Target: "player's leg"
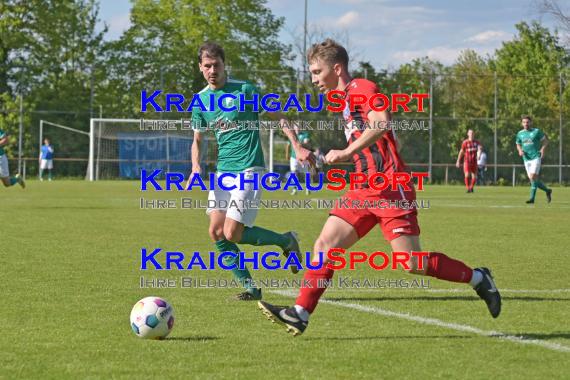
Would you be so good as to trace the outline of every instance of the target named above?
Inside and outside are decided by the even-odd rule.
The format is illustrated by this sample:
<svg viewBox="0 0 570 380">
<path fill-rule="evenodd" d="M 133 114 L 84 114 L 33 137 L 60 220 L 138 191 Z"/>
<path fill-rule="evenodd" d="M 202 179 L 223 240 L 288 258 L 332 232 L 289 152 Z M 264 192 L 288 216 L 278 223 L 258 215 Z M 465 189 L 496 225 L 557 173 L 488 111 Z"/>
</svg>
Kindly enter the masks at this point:
<svg viewBox="0 0 570 380">
<path fill-rule="evenodd" d="M 297 174 L 297 162 L 296 158 L 292 157 L 290 157 L 290 173 L 292 176 Z M 297 191 L 298 191 L 297 187 L 293 187 L 292 192 L 291 190 L 291 195 L 296 195 Z"/>
<path fill-rule="evenodd" d="M 261 199 L 262 187 L 259 182 L 256 190 L 253 183 L 245 183 L 242 190 L 236 189 L 231 191 L 230 206 L 227 211 L 227 216 L 224 226 L 224 234 L 227 239 L 235 243 L 262 246 L 274 245 L 279 247 L 283 250 L 283 254 L 287 257 L 291 254 L 295 255 L 300 251 L 299 242 L 296 233 L 292 231 L 284 233 L 278 233 L 274 231 L 260 227 L 254 226 L 256 217 L 258 212 L 258 208 L 250 208 L 249 204 L 258 204 Z M 229 178 L 224 180 L 224 185 L 230 187 L 234 185 L 239 185 L 239 181 Z M 246 180 L 253 180 L 254 171 L 243 174 Z M 289 267 L 293 273 L 298 273 L 298 267 L 296 264 Z M 258 177 L 261 178 L 260 172 Z"/>
<path fill-rule="evenodd" d="M 525 161 L 525 168 L 531 185 L 529 201 L 527 199 L 526 203 L 530 204 L 534 203 L 537 189 L 540 189 L 546 192 L 547 199 L 550 204 L 551 198 L 552 190 L 547 187 L 539 180 L 539 176 L 541 164 L 540 158 L 537 159 Z"/>
<path fill-rule="evenodd" d="M 541 166 L 541 158 L 536 158 L 538 159 L 528 161 L 529 163 L 527 172 L 529 179 L 531 183 L 531 192 L 529 200 L 527 203 L 534 203 L 537 188 L 540 189 L 546 193 L 547 200 L 550 204 L 552 191 L 539 179 L 539 175 Z"/>
<path fill-rule="evenodd" d="M 331 215 L 327 220 L 319 237 L 315 243 L 312 261 L 312 265 L 317 266 L 322 260 L 322 264 L 319 269 L 307 269 L 305 272 L 303 283 L 308 285 L 300 288 L 296 303 L 293 307 L 283 307 L 277 306 L 261 301 L 258 304 L 263 313 L 272 321 L 286 326 L 287 331 L 295 335 L 302 334 L 307 327 L 310 314 L 315 310 L 320 298 L 325 291 L 329 281 L 333 276 L 334 271 L 326 266 L 329 261 L 325 253 L 334 248 L 347 249 L 359 240 L 358 234 L 352 225 L 342 219 Z M 319 252 L 323 252 L 322 256 Z"/>
<path fill-rule="evenodd" d="M 48 160 L 47 164 L 48 176 L 48 181 L 52 181 L 53 177 L 52 178 L 53 166 L 53 160 Z"/>
<path fill-rule="evenodd" d="M 452 258 L 440 252 L 430 252 L 428 257 L 422 257 L 421 266 L 418 256 L 412 256 L 408 263 L 409 269 L 404 269 L 409 273 L 421 275 L 425 275 L 447 281 L 461 283 L 469 283 L 486 303 L 491 315 L 495 318 L 499 315 L 501 308 L 501 298 L 489 271 L 486 267 L 473 269 L 461 261 Z M 406 216 L 394 218 L 382 218 L 381 227 L 385 237 L 390 242 L 393 252 L 408 252 L 411 256 L 412 252 L 421 252 L 419 232 L 416 215 L 411 214 Z M 397 234 L 393 234 L 393 230 L 402 231 Z"/>
<path fill-rule="evenodd" d="M 46 168 L 46 160 L 42 159 L 40 161 L 40 168 L 39 177 L 40 181 L 43 181 L 43 175 Z"/>
<path fill-rule="evenodd" d="M 243 282 L 246 292 L 236 295 L 237 300 L 246 300 L 261 299 L 261 294 L 259 289 L 250 286 L 251 275 L 245 266 L 242 270 L 239 267 L 239 254 L 240 250 L 236 243 L 228 240 L 224 233 L 224 229 L 228 211 L 225 205 L 229 203 L 231 196 L 230 192 L 223 190 L 217 185 L 214 190 L 209 191 L 208 201 L 214 203 L 214 208 L 208 208 L 207 212 L 210 218 L 209 234 L 216 247 L 219 254 L 226 252 L 232 252 L 236 257 L 224 256 L 224 264 L 228 266 L 237 265 L 231 271 L 235 278 Z M 224 186 L 228 186 L 225 182 Z"/>
<path fill-rule="evenodd" d="M 474 191 L 474 187 L 477 179 L 477 166 L 475 165 L 473 165 L 470 170 L 471 180 L 470 185 L 470 189 L 472 193 Z"/>
<path fill-rule="evenodd" d="M 464 181 L 466 189 L 466 192 L 468 193 L 472 192 L 470 190 L 469 168 L 466 161 L 465 160 L 463 165 L 464 177 Z"/>
<path fill-rule="evenodd" d="M 10 187 L 16 184 L 20 184 L 21 188 L 25 188 L 25 183 L 22 177 L 18 173 L 14 176 L 10 176 L 9 171 L 8 160 L 5 154 L 0 156 L 0 179 L 5 187 Z"/>
</svg>

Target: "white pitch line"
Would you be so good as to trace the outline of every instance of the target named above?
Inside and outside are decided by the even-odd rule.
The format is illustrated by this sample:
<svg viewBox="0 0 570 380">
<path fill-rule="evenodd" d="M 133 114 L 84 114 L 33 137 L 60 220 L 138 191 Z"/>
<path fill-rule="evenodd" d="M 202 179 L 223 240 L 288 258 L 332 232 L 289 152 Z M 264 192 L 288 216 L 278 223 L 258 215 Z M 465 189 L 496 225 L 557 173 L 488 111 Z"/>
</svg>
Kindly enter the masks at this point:
<svg viewBox="0 0 570 380">
<path fill-rule="evenodd" d="M 490 330 L 483 330 L 472 326 L 461 324 L 447 322 L 433 318 L 427 318 L 413 315 L 406 313 L 401 313 L 383 309 L 382 308 L 366 306 L 359 304 L 341 302 L 323 299 L 319 302 L 380 315 L 384 316 L 397 318 L 428 325 L 451 329 L 453 330 L 472 333 L 477 335 L 496 338 L 522 344 L 527 344 L 540 346 L 554 351 L 570 353 L 570 347 L 537 339 L 527 339 L 523 336 L 509 335 L 501 332 Z M 277 294 L 288 297 L 296 297 L 297 293 L 293 291 L 272 290 L 271 293 Z"/>
</svg>

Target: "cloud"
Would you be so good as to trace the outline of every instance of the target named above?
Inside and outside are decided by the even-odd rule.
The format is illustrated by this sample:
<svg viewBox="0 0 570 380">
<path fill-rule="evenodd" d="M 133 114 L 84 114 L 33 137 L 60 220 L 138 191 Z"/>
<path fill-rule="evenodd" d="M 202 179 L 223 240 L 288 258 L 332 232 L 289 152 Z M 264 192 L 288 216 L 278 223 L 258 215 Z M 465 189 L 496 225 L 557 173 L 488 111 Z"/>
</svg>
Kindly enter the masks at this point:
<svg viewBox="0 0 570 380">
<path fill-rule="evenodd" d="M 476 43 L 483 44 L 491 42 L 500 41 L 510 38 L 510 34 L 503 31 L 489 30 L 477 34 L 467 39 L 466 38 L 466 42 L 471 42 Z"/>
<path fill-rule="evenodd" d="M 347 28 L 351 26 L 355 25 L 359 18 L 359 14 L 355 11 L 349 11 L 340 17 L 336 22 L 337 25 L 343 28 Z"/>
<path fill-rule="evenodd" d="M 423 57 L 427 56 L 431 59 L 439 61 L 445 64 L 452 64 L 456 59 L 460 53 L 464 49 L 445 47 L 447 46 L 439 46 L 429 49 L 396 51 L 392 56 L 392 58 L 400 63 L 409 62 L 414 59 Z"/>
</svg>

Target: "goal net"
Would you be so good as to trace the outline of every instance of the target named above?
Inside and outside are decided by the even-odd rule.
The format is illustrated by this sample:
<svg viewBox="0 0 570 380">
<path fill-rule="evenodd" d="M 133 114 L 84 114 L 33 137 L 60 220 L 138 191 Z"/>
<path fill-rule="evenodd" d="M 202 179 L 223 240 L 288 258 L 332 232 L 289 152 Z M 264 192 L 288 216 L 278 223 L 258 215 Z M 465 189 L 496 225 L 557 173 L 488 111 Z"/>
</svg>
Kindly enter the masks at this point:
<svg viewBox="0 0 570 380">
<path fill-rule="evenodd" d="M 86 178 L 91 181 L 106 179 L 139 179 L 141 175 L 141 170 L 145 169 L 149 172 L 159 169 L 163 171 L 155 178 L 164 178 L 166 172 L 177 172 L 186 175 L 191 171 L 191 147 L 193 142 L 194 132 L 187 127 L 183 129 L 179 120 L 175 121 L 175 129 L 169 130 L 159 130 L 141 127 L 141 119 L 115 119 L 95 118 L 90 120 L 90 133 L 89 158 Z M 202 173 L 214 172 L 217 160 L 217 146 L 215 138 L 211 131 L 207 131 L 202 141 L 201 154 Z M 265 129 L 259 129 L 267 170 L 273 171 L 274 161 L 274 146 L 281 146 L 285 143 L 282 137 L 273 138 L 280 132 Z"/>
</svg>

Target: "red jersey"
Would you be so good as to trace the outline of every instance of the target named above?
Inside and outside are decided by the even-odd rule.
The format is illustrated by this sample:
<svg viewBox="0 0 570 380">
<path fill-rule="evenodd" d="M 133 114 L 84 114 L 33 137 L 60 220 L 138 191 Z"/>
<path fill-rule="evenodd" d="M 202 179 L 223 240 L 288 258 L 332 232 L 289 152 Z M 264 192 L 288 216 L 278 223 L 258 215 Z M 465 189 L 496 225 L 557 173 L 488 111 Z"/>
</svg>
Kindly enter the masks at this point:
<svg viewBox="0 0 570 380">
<path fill-rule="evenodd" d="M 477 166 L 477 151 L 480 144 L 479 140 L 471 140 L 467 139 L 463 141 L 463 142 L 461 147 L 464 153 L 464 164 L 468 166 Z"/>
<path fill-rule="evenodd" d="M 388 130 L 380 139 L 368 147 L 353 155 L 353 159 L 356 172 L 367 174 L 368 178 L 375 173 L 382 172 L 391 178 L 392 173 L 400 173 L 404 172 L 409 173 L 409 171 L 398 152 L 397 139 L 394 130 Z M 371 128 L 388 126 L 384 124 L 378 126 L 371 123 L 368 117 L 368 113 L 372 110 L 368 104 L 360 105 L 356 105 L 354 111 L 350 112 L 349 95 L 353 94 L 365 95 L 368 99 L 379 92 L 378 87 L 371 81 L 364 79 L 353 79 L 345 89 L 347 105 L 343 112 L 343 116 L 346 122 L 345 135 L 349 145 L 358 139 L 366 129 Z M 375 106 L 381 107 L 384 102 L 380 99 L 376 99 Z M 369 127 L 363 124 L 369 122 Z"/>
</svg>

